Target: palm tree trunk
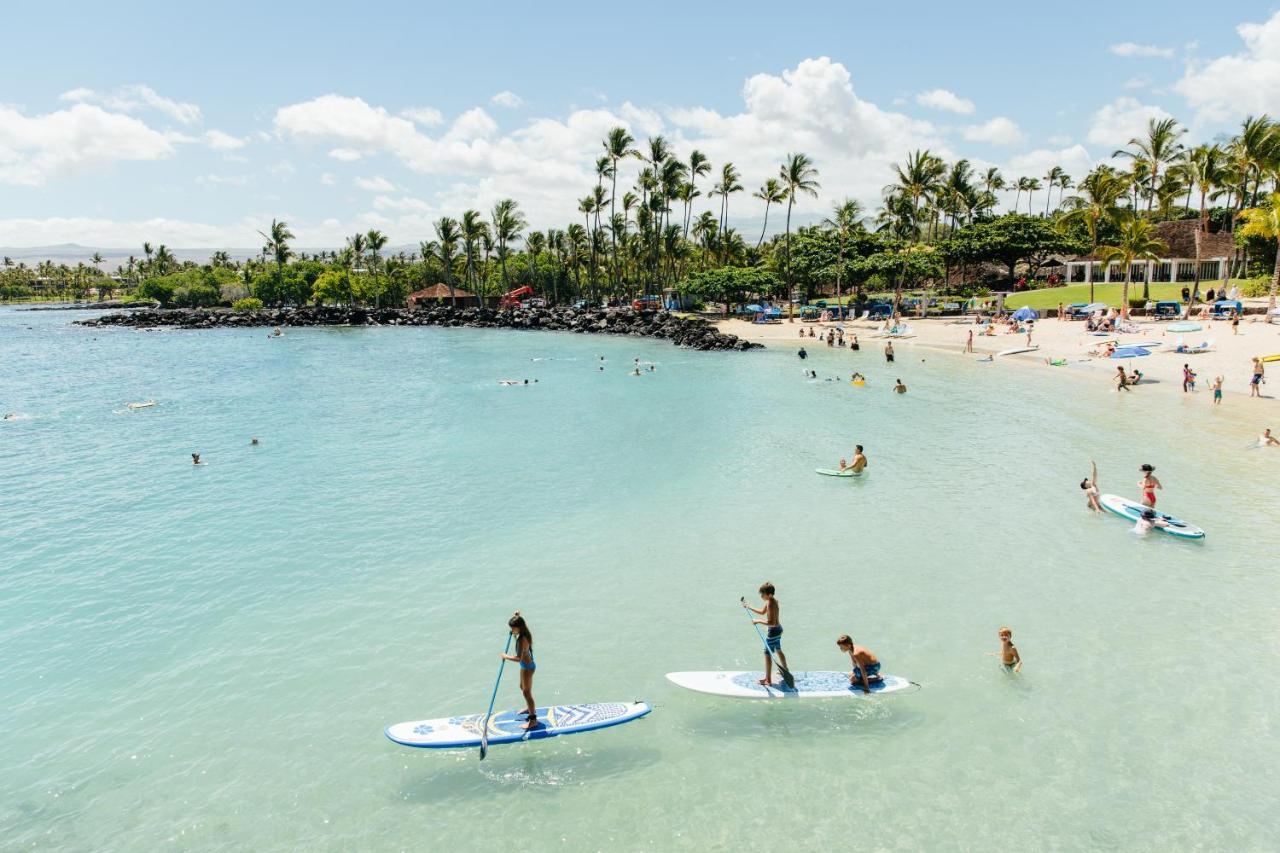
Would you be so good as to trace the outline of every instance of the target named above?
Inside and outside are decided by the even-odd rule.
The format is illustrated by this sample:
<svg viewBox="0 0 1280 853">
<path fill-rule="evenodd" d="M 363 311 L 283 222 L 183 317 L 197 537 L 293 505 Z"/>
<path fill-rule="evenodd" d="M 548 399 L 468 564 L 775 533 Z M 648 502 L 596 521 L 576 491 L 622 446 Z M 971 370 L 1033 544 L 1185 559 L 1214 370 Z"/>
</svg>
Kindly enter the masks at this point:
<svg viewBox="0 0 1280 853">
<path fill-rule="evenodd" d="M 791 258 L 790 253 L 790 220 L 794 197 L 793 192 L 788 192 L 788 202 L 786 220 L 786 267 L 787 295 L 789 308 L 789 312 L 793 315 L 794 308 Z"/>
<path fill-rule="evenodd" d="M 768 199 L 766 199 L 766 206 L 764 216 L 764 221 L 760 238 L 757 244 L 757 251 L 762 244 L 767 228 L 767 220 L 770 203 Z"/>
<path fill-rule="evenodd" d="M 1276 257 L 1269 294 L 1268 311 L 1268 319 L 1276 309 L 1277 299 L 1277 292 L 1280 287 L 1280 251 L 1278 251 Z"/>
</svg>

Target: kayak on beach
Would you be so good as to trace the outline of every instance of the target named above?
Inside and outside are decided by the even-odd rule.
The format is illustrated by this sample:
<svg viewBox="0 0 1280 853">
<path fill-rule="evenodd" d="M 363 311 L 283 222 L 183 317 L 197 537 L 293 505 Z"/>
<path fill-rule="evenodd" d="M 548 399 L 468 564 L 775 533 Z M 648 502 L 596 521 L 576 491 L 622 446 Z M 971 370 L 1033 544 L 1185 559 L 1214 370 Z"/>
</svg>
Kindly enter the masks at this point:
<svg viewBox="0 0 1280 853">
<path fill-rule="evenodd" d="M 1110 494 L 1105 494 L 1100 497 L 1099 501 L 1103 508 L 1117 516 L 1136 523 L 1147 507 L 1136 501 Z M 1204 530 L 1165 513 L 1156 511 L 1156 518 L 1164 521 L 1167 526 L 1156 526 L 1154 529 L 1172 536 L 1185 539 L 1202 539 L 1206 536 Z"/>
<path fill-rule="evenodd" d="M 757 681 L 764 676 L 761 671 L 688 671 L 667 673 L 666 678 L 676 685 L 693 691 L 734 698 L 765 699 L 789 698 L 794 699 L 865 697 L 861 687 L 851 685 L 848 671 L 824 671 L 794 672 L 795 689 L 781 685 L 760 685 Z M 870 695 L 898 692 L 913 685 L 908 679 L 884 674 L 879 681 L 870 683 Z"/>
<path fill-rule="evenodd" d="M 816 468 L 815 472 L 821 475 L 829 476 L 844 477 L 858 476 L 863 472 L 851 470 L 851 468 L 842 470 L 836 469 Z"/>
<path fill-rule="evenodd" d="M 526 718 L 521 710 L 492 715 L 489 720 L 487 745 L 507 744 L 586 732 L 631 722 L 650 713 L 651 707 L 644 702 L 616 703 L 589 703 L 535 708 L 539 723 L 533 730 L 524 730 Z M 388 739 L 400 745 L 419 748 L 447 749 L 475 747 L 482 743 L 482 726 L 485 713 L 400 723 L 386 727 L 385 734 Z"/>
</svg>

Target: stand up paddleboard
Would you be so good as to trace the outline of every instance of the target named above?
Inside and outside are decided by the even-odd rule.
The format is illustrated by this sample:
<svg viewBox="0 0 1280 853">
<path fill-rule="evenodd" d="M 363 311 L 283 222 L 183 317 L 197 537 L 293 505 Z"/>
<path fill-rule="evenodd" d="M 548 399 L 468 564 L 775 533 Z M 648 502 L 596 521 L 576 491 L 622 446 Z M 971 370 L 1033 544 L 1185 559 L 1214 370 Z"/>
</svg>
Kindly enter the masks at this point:
<svg viewBox="0 0 1280 853">
<path fill-rule="evenodd" d="M 1035 351 L 1039 349 L 1038 345 L 1029 347 L 1012 348 L 1003 350 L 996 353 L 997 356 L 1006 356 L 1018 354 Z"/>
<path fill-rule="evenodd" d="M 850 469 L 840 470 L 836 469 L 816 468 L 815 472 L 821 475 L 841 477 L 846 477 L 859 476 L 861 472 Z"/>
<path fill-rule="evenodd" d="M 850 685 L 848 672 L 826 671 L 794 672 L 795 690 L 779 685 L 764 686 L 757 683 L 763 676 L 763 671 L 692 671 L 667 673 L 666 678 L 676 685 L 693 691 L 734 698 L 765 699 L 797 699 L 865 697 L 861 687 Z M 912 686 L 906 678 L 883 674 L 881 682 L 870 684 L 871 696 L 900 691 Z"/>
<path fill-rule="evenodd" d="M 1108 512 L 1135 523 L 1146 508 L 1141 503 L 1110 494 L 1103 494 L 1098 501 Z M 1185 539 L 1204 539 L 1205 533 L 1202 529 L 1162 512 L 1156 511 L 1156 517 L 1166 522 L 1168 526 L 1156 526 L 1154 529 L 1172 536 Z"/>
<path fill-rule="evenodd" d="M 642 702 L 626 703 L 591 703 L 537 708 L 538 726 L 529 732 L 524 729 L 526 720 L 522 712 L 512 711 L 492 716 L 489 721 L 488 745 L 515 743 L 580 733 L 622 724 L 638 719 L 651 712 L 650 706 Z M 395 743 L 409 747 L 443 749 L 475 747 L 480 745 L 484 713 L 463 716 L 399 723 L 385 728 L 385 736 Z"/>
</svg>

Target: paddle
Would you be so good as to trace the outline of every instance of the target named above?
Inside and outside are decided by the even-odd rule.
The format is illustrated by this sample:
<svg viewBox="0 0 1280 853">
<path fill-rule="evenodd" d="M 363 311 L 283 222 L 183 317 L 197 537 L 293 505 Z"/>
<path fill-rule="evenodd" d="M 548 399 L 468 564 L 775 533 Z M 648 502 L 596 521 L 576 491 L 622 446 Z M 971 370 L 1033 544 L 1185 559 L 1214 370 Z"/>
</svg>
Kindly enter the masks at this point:
<svg viewBox="0 0 1280 853">
<path fill-rule="evenodd" d="M 500 663 L 499 671 L 495 683 L 489 706 L 483 721 L 480 748 L 480 760 L 483 761 L 487 754 L 488 727 L 499 686 L 505 665 L 507 659 L 503 658 Z M 508 632 L 504 654 L 509 653 L 512 635 Z"/>
<path fill-rule="evenodd" d="M 786 667 L 782 665 L 769 649 L 767 640 L 764 633 L 754 619 L 750 610 L 747 610 L 748 616 L 752 621 L 753 626 L 763 643 L 766 654 L 772 658 L 780 673 L 786 686 L 791 689 L 795 689 L 795 680 L 793 675 Z M 744 606 L 745 604 L 745 596 L 739 599 Z"/>
</svg>

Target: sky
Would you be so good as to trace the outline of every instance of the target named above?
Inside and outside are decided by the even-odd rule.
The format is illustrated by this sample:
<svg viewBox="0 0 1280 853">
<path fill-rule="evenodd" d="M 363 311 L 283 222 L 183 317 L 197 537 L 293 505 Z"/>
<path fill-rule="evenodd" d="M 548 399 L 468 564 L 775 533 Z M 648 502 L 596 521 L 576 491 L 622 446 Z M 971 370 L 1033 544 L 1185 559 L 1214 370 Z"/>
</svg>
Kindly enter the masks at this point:
<svg viewBox="0 0 1280 853">
<path fill-rule="evenodd" d="M 287 221 L 300 247 L 336 247 L 350 234 L 377 227 L 398 247 L 432 239 L 432 221 L 514 197 L 535 229 L 579 222 L 576 203 L 595 183 L 593 165 L 609 127 L 626 125 L 639 140 L 661 133 L 683 159 L 696 147 L 718 167 L 732 160 L 748 190 L 730 198 L 730 219 L 742 229 L 759 229 L 763 205 L 750 197 L 791 151 L 806 152 L 818 167 L 821 197 L 798 202 L 796 218 L 812 221 L 847 196 L 874 211 L 895 164 L 916 148 L 1001 168 L 1007 178 L 1042 177 L 1056 164 L 1077 178 L 1142 131 L 1150 117 L 1174 116 L 1189 129 L 1185 141 L 1196 143 L 1231 134 L 1247 115 L 1280 114 L 1280 4 L 1217 0 L 1209 10 L 1189 3 L 1146 2 L 872 4 L 851 2 L 692 4 L 366 2 L 361 4 L 120 2 L 110 4 L 50 0 L 8 7 L 0 59 L 0 247 L 80 245 L 131 249 L 146 241 L 184 248 L 255 247 L 273 217 Z M 629 186 L 638 161 L 619 176 Z"/>
</svg>

